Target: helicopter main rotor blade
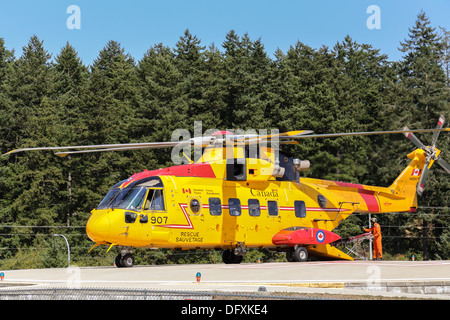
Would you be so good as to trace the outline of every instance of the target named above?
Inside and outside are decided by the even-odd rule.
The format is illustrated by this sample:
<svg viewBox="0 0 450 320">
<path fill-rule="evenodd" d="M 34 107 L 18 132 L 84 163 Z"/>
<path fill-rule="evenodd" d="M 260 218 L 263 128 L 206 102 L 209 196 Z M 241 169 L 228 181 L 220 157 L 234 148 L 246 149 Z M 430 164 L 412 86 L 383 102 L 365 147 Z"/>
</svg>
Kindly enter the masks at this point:
<svg viewBox="0 0 450 320">
<path fill-rule="evenodd" d="M 178 145 L 189 144 L 196 146 L 206 147 L 214 141 L 214 137 L 209 136 L 207 137 L 196 137 L 188 140 L 178 141 L 157 142 L 141 143 L 113 144 L 92 145 L 72 146 L 48 147 L 39 147 L 15 149 L 4 154 L 5 155 L 28 151 L 56 151 L 69 150 L 66 152 L 57 152 L 56 154 L 62 157 L 69 154 L 86 153 L 112 151 L 139 150 L 140 149 L 167 148 L 173 147 Z M 243 135 L 239 137 L 242 141 L 256 139 L 270 139 L 276 136 L 283 138 L 295 137 L 299 135 L 311 133 L 312 131 L 303 130 L 301 131 L 292 131 L 284 133 L 261 136 L 247 136 Z M 76 150 L 78 149 L 84 149 L 82 150 Z"/>
<path fill-rule="evenodd" d="M 404 133 L 402 134 L 417 132 L 435 132 L 450 131 L 450 128 L 432 129 L 409 129 L 405 127 L 403 130 L 378 131 L 360 132 L 341 133 L 323 134 L 302 135 L 300 136 L 291 136 L 290 138 L 298 139 L 311 138 L 331 138 L 335 137 L 356 136 L 372 135 L 393 134 L 397 134 Z"/>
<path fill-rule="evenodd" d="M 93 152 L 100 150 L 106 150 L 106 149 L 111 151 L 116 150 L 126 150 L 123 148 L 130 148 L 130 150 L 134 150 L 144 148 L 163 148 L 172 147 L 182 142 L 153 142 L 151 143 L 141 143 L 119 144 L 113 144 L 95 145 L 73 146 L 51 147 L 22 148 L 13 150 L 6 153 L 3 155 L 8 155 L 21 152 L 30 151 L 45 151 L 50 150 L 52 151 L 59 150 L 88 149 L 89 149 Z"/>
<path fill-rule="evenodd" d="M 327 138 L 351 136 L 376 135 L 387 134 L 410 133 L 410 137 L 416 141 L 420 142 L 412 133 L 415 132 L 433 132 L 450 131 L 450 128 L 422 129 L 411 130 L 405 127 L 404 130 L 378 131 L 364 132 L 337 133 L 327 134 L 310 134 L 314 131 L 303 130 L 297 131 L 291 131 L 283 133 L 260 136 L 256 135 L 237 135 L 229 137 L 226 136 L 222 139 L 216 139 L 213 137 L 198 137 L 187 140 L 180 141 L 160 142 L 139 143 L 117 144 L 90 145 L 76 146 L 46 147 L 24 148 L 12 150 L 3 155 L 7 155 L 27 151 L 43 151 L 47 150 L 56 151 L 61 151 L 57 153 L 60 157 L 70 154 L 92 152 L 116 151 L 161 148 L 168 148 L 185 144 L 205 147 L 214 143 L 231 141 L 233 143 L 248 144 L 266 140 L 269 141 L 278 138 L 281 144 L 285 143 L 295 144 L 295 140 L 299 139 L 314 138 Z M 421 148 L 426 147 L 420 143 Z M 68 152 L 61 152 L 66 149 Z"/>
<path fill-rule="evenodd" d="M 265 135 L 231 135 L 228 139 L 238 144 L 244 144 L 257 143 L 261 141 L 269 141 L 278 139 L 279 140 L 295 138 L 313 133 L 313 131 L 309 130 L 301 130 L 297 131 L 289 131 L 284 133 L 280 133 Z"/>
<path fill-rule="evenodd" d="M 68 155 L 76 154 L 93 153 L 100 152 L 117 151 L 138 150 L 150 149 L 163 148 L 170 148 L 182 142 L 177 142 L 179 143 L 173 143 L 162 145 L 164 144 L 160 144 L 153 146 L 147 146 L 125 147 L 109 148 L 99 149 L 88 149 L 84 150 L 60 152 L 57 152 L 54 154 L 60 157 L 64 157 Z M 184 143 L 187 144 L 189 143 Z"/>
</svg>

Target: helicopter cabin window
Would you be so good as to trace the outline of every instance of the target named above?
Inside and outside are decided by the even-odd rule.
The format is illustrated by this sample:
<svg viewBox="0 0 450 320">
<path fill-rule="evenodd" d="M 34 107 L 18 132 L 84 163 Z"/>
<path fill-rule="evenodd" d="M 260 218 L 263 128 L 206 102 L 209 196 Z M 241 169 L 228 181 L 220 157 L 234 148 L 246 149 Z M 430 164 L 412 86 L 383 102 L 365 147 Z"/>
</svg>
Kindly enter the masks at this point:
<svg viewBox="0 0 450 320">
<path fill-rule="evenodd" d="M 229 214 L 232 216 L 240 216 L 241 214 L 241 204 L 239 199 L 235 198 L 231 198 L 228 200 L 229 208 Z"/>
<path fill-rule="evenodd" d="M 209 198 L 209 209 L 210 215 L 216 216 L 220 216 L 222 213 L 222 209 L 221 202 L 220 198 Z"/>
<path fill-rule="evenodd" d="M 306 216 L 306 209 L 305 202 L 303 201 L 294 201 L 295 216 L 299 218 L 305 218 Z"/>
<path fill-rule="evenodd" d="M 162 189 L 150 189 L 148 194 L 146 204 L 145 202 L 144 210 L 161 211 L 165 210 L 163 191 Z"/>
<path fill-rule="evenodd" d="M 277 201 L 268 201 L 268 212 L 269 216 L 277 216 L 278 214 L 278 206 Z"/>
<path fill-rule="evenodd" d="M 252 216 L 256 217 L 260 216 L 260 207 L 259 200 L 257 199 L 249 199 L 248 202 L 248 207 L 249 215 Z"/>
</svg>

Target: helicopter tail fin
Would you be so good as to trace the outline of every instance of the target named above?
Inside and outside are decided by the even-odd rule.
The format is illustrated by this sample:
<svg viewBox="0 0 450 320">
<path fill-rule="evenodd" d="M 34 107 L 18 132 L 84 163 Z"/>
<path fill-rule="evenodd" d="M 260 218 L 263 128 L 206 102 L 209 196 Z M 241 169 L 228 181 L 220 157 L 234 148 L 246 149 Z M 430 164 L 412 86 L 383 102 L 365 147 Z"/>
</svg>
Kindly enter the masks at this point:
<svg viewBox="0 0 450 320">
<path fill-rule="evenodd" d="M 413 133 L 409 131 L 408 127 L 404 127 L 404 134 L 418 149 L 409 154 L 408 158 L 412 159 L 411 163 L 408 166 L 394 182 L 390 188 L 392 193 L 398 195 L 402 196 L 402 193 L 410 197 L 417 192 L 418 195 L 422 195 L 424 191 L 428 173 L 432 165 L 436 162 L 448 173 L 450 174 L 450 165 L 442 158 L 441 151 L 436 146 L 440 131 L 434 131 L 432 139 L 432 144 L 429 146 L 424 145 Z M 442 129 L 445 121 L 444 115 L 441 115 L 438 120 L 436 127 L 437 130 Z"/>
<path fill-rule="evenodd" d="M 410 153 L 407 157 L 412 160 L 408 165 L 395 180 L 388 189 L 392 192 L 391 193 L 397 196 L 410 199 L 414 199 L 410 207 L 417 207 L 417 195 L 418 191 L 422 188 L 419 184 L 422 173 L 423 174 L 426 161 L 426 154 L 424 150 L 420 149 L 416 149 L 416 150 Z M 432 163 L 428 166 L 431 167 Z"/>
</svg>

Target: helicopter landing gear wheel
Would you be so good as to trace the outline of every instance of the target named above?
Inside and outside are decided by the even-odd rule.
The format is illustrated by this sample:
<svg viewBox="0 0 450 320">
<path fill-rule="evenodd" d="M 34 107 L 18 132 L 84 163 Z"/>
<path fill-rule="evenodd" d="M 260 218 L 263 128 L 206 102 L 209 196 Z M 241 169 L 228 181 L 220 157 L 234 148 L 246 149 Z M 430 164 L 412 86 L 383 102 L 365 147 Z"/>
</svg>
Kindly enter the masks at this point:
<svg viewBox="0 0 450 320">
<path fill-rule="evenodd" d="M 286 252 L 286 258 L 288 262 L 292 262 L 296 261 L 294 259 L 294 248 L 289 248 Z"/>
<path fill-rule="evenodd" d="M 133 267 L 134 263 L 134 258 L 132 254 L 126 254 L 122 257 L 121 262 L 122 266 L 125 267 Z"/>
<path fill-rule="evenodd" d="M 243 258 L 243 256 L 241 255 L 235 255 L 233 252 L 233 250 L 225 249 L 227 250 L 224 250 L 222 255 L 222 259 L 225 264 L 239 264 L 242 262 Z"/>
<path fill-rule="evenodd" d="M 298 246 L 293 252 L 293 260 L 297 262 L 303 262 L 307 261 L 308 257 L 308 251 L 303 247 Z"/>
<path fill-rule="evenodd" d="M 123 255 L 122 253 L 119 253 L 117 257 L 115 258 L 115 262 L 116 266 L 120 268 L 125 267 L 133 267 L 134 263 L 134 258 L 132 254 L 131 253 L 127 253 Z"/>
</svg>

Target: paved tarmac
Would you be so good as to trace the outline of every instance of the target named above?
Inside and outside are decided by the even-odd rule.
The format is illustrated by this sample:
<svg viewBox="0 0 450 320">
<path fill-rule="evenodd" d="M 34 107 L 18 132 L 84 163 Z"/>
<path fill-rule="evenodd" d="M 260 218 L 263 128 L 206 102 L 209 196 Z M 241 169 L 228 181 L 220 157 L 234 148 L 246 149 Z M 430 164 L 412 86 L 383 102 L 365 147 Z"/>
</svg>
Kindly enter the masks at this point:
<svg viewBox="0 0 450 320">
<path fill-rule="evenodd" d="M 53 269 L 3 270 L 4 280 L 0 282 L 0 289 L 17 285 L 29 284 L 34 287 L 113 288 L 128 288 L 171 290 L 254 292 L 263 286 L 269 292 L 293 292 L 374 295 L 412 298 L 416 297 L 434 299 L 450 299 L 450 261 L 331 261 L 329 262 L 281 263 L 260 263 L 233 265 L 217 264 L 148 266 L 135 266 L 131 268 L 101 267 L 76 267 Z M 197 273 L 201 274 L 200 282 L 195 281 Z"/>
</svg>

